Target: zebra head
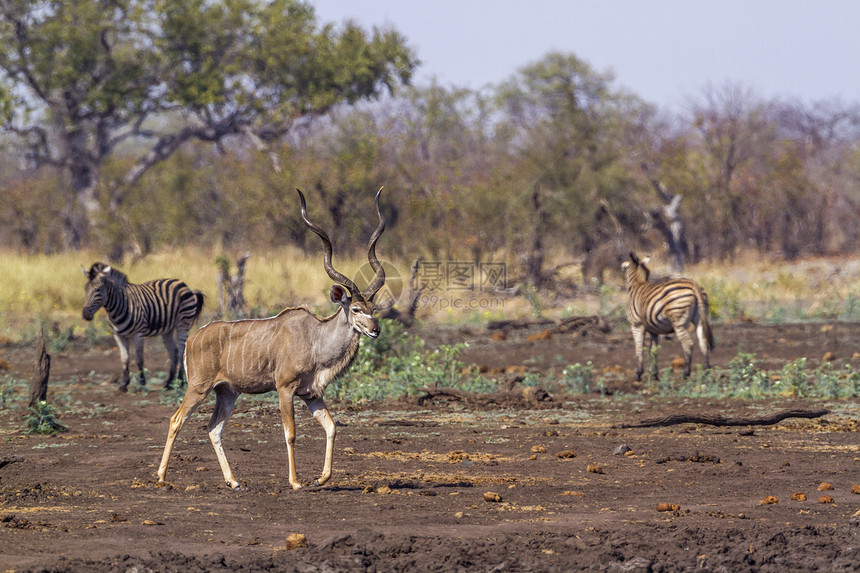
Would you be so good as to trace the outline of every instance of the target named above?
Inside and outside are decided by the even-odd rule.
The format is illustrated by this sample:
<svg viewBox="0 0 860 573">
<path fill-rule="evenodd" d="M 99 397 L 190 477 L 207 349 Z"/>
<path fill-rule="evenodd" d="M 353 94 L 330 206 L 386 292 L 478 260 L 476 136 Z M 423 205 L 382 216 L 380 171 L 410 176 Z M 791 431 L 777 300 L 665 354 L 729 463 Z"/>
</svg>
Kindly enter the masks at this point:
<svg viewBox="0 0 860 573">
<path fill-rule="evenodd" d="M 87 280 L 85 287 L 85 300 L 82 312 L 82 317 L 88 321 L 92 320 L 95 314 L 105 303 L 105 282 L 110 280 L 112 269 L 110 266 L 100 262 L 96 262 L 88 270 L 82 266 L 82 271 Z"/>
</svg>

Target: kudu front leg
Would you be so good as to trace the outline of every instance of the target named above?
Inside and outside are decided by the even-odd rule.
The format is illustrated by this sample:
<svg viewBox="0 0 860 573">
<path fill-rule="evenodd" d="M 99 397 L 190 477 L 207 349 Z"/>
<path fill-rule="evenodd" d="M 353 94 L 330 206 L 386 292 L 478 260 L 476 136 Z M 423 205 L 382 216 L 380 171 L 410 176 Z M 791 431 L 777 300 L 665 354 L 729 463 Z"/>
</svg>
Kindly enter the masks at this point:
<svg viewBox="0 0 860 573">
<path fill-rule="evenodd" d="M 279 396 L 280 408 L 287 447 L 288 457 L 288 479 L 291 486 L 294 490 L 302 487 L 298 480 L 296 468 L 294 447 L 296 435 L 293 398 L 294 398 L 294 390 L 282 389 L 278 390 Z"/>
<path fill-rule="evenodd" d="M 320 478 L 316 480 L 314 485 L 323 485 L 331 478 L 332 470 L 333 448 L 336 435 L 336 426 L 322 398 L 318 397 L 311 399 L 303 399 L 314 417 L 323 428 L 326 433 L 326 449 L 323 470 Z"/>
</svg>

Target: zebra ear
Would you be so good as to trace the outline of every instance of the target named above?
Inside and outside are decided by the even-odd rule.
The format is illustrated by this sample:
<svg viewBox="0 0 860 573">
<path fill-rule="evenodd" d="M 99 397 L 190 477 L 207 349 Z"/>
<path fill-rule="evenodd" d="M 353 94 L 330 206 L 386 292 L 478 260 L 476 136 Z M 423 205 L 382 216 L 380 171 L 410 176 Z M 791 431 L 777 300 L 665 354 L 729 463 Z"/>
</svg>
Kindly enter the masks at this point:
<svg viewBox="0 0 860 573">
<path fill-rule="evenodd" d="M 649 264 L 650 262 L 650 256 L 646 256 L 640 260 L 640 264 L 644 266 Z"/>
<path fill-rule="evenodd" d="M 89 272 L 83 265 L 81 265 L 81 269 L 85 278 L 90 279 Z"/>
</svg>

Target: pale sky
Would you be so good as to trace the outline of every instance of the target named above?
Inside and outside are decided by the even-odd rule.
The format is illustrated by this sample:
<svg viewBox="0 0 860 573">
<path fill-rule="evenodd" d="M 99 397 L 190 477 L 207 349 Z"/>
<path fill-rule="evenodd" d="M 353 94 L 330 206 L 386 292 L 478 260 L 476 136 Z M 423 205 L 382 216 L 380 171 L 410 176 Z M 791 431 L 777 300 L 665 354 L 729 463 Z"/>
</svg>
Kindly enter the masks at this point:
<svg viewBox="0 0 860 573">
<path fill-rule="evenodd" d="M 552 50 L 574 54 L 599 72 L 613 72 L 617 87 L 624 87 L 646 100 L 669 109 L 680 109 L 690 97 L 698 97 L 709 83 L 737 82 L 763 97 L 798 98 L 806 102 L 838 98 L 845 102 L 860 102 L 860 1 L 848 0 L 529 0 L 311 0 L 320 21 L 339 24 L 350 18 L 367 28 L 391 25 L 404 35 L 422 62 L 414 78 L 417 85 L 427 85 L 434 76 L 442 85 L 477 89 L 504 81 L 522 67 L 536 61 Z"/>
</svg>

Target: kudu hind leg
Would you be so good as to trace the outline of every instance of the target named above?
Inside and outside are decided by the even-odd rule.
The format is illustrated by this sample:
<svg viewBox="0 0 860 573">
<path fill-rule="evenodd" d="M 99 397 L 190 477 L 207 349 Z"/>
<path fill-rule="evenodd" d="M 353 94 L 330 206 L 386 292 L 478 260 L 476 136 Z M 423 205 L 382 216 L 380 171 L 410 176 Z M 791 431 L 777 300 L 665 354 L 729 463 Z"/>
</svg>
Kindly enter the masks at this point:
<svg viewBox="0 0 860 573">
<path fill-rule="evenodd" d="M 200 395 L 189 390 L 186 394 L 181 405 L 170 419 L 168 434 L 161 461 L 157 473 L 159 483 L 164 482 L 169 459 L 172 452 L 173 446 L 178 433 L 183 425 L 209 393 L 207 392 Z"/>
<path fill-rule="evenodd" d="M 320 478 L 316 480 L 315 485 L 323 485 L 330 479 L 332 472 L 332 468 L 333 448 L 336 435 L 336 426 L 322 398 L 318 397 L 310 400 L 303 399 L 314 417 L 326 432 L 326 449 L 323 470 Z"/>
<path fill-rule="evenodd" d="M 221 438 L 224 425 L 232 412 L 239 394 L 230 384 L 222 383 L 215 387 L 216 397 L 216 402 L 209 426 L 209 436 L 216 453 L 226 484 L 234 490 L 239 488 L 239 484 L 233 474 L 225 455 Z"/>
</svg>

